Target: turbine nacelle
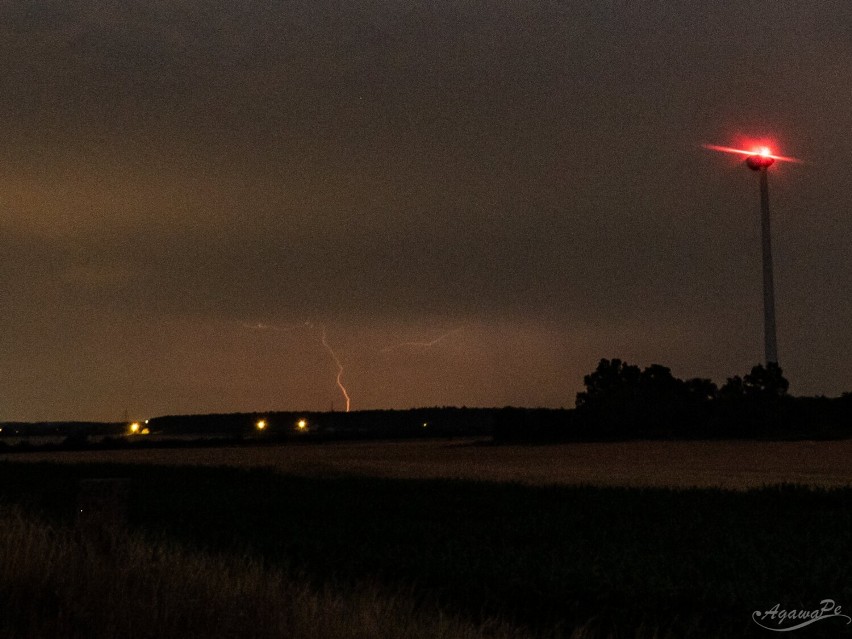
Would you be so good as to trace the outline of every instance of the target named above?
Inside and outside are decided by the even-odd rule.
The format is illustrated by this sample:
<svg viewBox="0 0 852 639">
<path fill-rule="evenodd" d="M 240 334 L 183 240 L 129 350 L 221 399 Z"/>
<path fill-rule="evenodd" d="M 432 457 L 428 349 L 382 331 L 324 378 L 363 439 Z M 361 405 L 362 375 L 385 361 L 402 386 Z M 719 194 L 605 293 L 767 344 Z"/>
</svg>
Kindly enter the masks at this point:
<svg viewBox="0 0 852 639">
<path fill-rule="evenodd" d="M 755 171 L 768 168 L 770 166 L 775 162 L 775 158 L 771 156 L 768 149 L 764 147 L 760 153 L 752 155 L 746 158 L 745 163 L 751 169 Z"/>
</svg>

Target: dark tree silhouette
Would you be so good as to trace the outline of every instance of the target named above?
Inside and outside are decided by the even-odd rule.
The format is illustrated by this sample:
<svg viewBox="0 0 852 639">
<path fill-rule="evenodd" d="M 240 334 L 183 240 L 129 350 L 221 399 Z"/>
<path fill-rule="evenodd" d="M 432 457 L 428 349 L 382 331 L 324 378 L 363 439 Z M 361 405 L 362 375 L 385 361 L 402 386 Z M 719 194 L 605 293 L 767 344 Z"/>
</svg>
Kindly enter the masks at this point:
<svg viewBox="0 0 852 639">
<path fill-rule="evenodd" d="M 745 396 L 766 400 L 775 400 L 786 396 L 789 386 L 789 382 L 783 375 L 783 371 L 777 363 L 769 362 L 766 367 L 759 365 L 753 367 L 751 372 L 743 378 L 743 389 Z"/>
<path fill-rule="evenodd" d="M 716 384 L 709 379 L 701 378 L 692 378 L 684 382 L 685 388 L 687 395 L 692 402 L 702 404 L 712 402 L 718 399 L 720 392 Z"/>
<path fill-rule="evenodd" d="M 684 383 L 672 375 L 670 368 L 657 364 L 654 364 L 644 369 L 641 374 L 641 385 L 643 394 L 647 395 L 658 396 L 666 398 L 673 397 L 681 393 Z"/>
<path fill-rule="evenodd" d="M 576 404 L 580 420 L 590 432 L 594 431 L 605 437 L 621 436 L 634 437 L 668 437 L 690 435 L 707 420 L 708 407 L 718 394 L 717 388 L 710 380 L 693 379 L 686 382 L 673 376 L 669 368 L 658 364 L 653 364 L 643 370 L 617 359 L 602 359 L 593 373 L 583 378 L 587 389 L 577 395 Z"/>
<path fill-rule="evenodd" d="M 779 399 L 786 396 L 789 386 L 789 382 L 783 375 L 783 370 L 775 363 L 770 363 L 765 367 L 759 364 L 753 367 L 750 373 L 741 378 L 737 376 L 729 378 L 720 391 L 720 397 L 724 400 L 736 400 L 744 398 L 767 401 Z"/>
<path fill-rule="evenodd" d="M 595 371 L 589 375 L 584 376 L 584 384 L 587 390 L 577 394 L 576 403 L 577 408 L 608 404 L 612 405 L 626 403 L 638 393 L 641 376 L 639 367 L 626 364 L 619 359 L 601 359 Z"/>
<path fill-rule="evenodd" d="M 719 392 L 719 398 L 725 401 L 734 401 L 742 399 L 745 395 L 743 379 L 739 376 L 735 376 L 727 379 L 726 382 L 721 388 Z"/>
<path fill-rule="evenodd" d="M 764 436 L 789 428 L 793 421 L 790 415 L 790 400 L 787 396 L 789 384 L 777 364 L 754 366 L 748 375 L 729 377 L 720 390 L 710 379 L 695 378 L 684 381 L 673 376 L 669 367 L 653 364 L 642 370 L 619 359 L 602 359 L 594 372 L 584 377 L 585 390 L 576 395 L 577 412 L 576 427 L 581 428 L 586 437 L 617 438 L 632 438 L 741 436 Z"/>
</svg>

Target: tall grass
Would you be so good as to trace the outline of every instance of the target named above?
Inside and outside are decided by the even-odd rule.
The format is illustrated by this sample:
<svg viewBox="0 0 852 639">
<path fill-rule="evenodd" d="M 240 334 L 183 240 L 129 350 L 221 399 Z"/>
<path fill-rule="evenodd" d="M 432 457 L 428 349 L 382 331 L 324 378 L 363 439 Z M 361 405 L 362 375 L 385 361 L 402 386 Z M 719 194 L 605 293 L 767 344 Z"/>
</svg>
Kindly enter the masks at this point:
<svg viewBox="0 0 852 639">
<path fill-rule="evenodd" d="M 23 639 L 87 639 L 196 637 L 326 639 L 341 637 L 370 638 L 522 639 L 526 634 L 495 621 L 477 626 L 414 605 L 408 597 L 389 595 L 373 585 L 361 585 L 345 592 L 315 589 L 247 557 L 213 555 L 187 550 L 165 540 L 154 543 L 134 534 L 118 538 L 110 553 L 91 544 L 68 528 L 51 526 L 8 509 L 0 518 L 0 637 Z"/>
<path fill-rule="evenodd" d="M 436 619 L 463 619 L 474 636 L 498 636 L 488 619 L 498 618 L 540 636 L 593 637 L 592 629 L 610 637 L 669 636 L 685 639 L 733 638 L 766 633 L 751 621 L 752 611 L 778 605 L 802 610 L 828 596 L 846 607 L 852 596 L 848 567 L 852 564 L 852 490 L 780 486 L 751 491 L 643 489 L 561 486 L 544 487 L 451 480 L 408 480 L 355 477 L 320 478 L 287 476 L 273 470 L 129 465 L 17 464 L 0 462 L 0 499 L 49 519 L 59 532 L 73 521 L 78 482 L 87 478 L 125 478 L 131 481 L 129 525 L 152 539 L 168 539 L 145 552 L 158 557 L 176 547 L 180 556 L 217 557 L 236 570 L 262 562 L 264 574 L 298 576 L 282 582 L 299 588 L 276 595 L 276 602 L 299 600 L 298 591 L 332 598 L 320 606 L 334 619 L 341 618 L 334 605 L 357 611 L 360 601 L 380 601 L 382 612 L 372 615 L 373 603 L 318 636 L 383 636 L 379 630 L 348 629 L 357 619 L 389 618 L 388 636 L 417 637 L 419 627 L 429 636 L 454 636 L 434 625 Z M 177 558 L 166 562 L 174 571 L 177 612 L 189 604 L 212 610 L 222 599 L 203 598 L 189 575 L 205 572 Z M 809 631 L 809 635 L 838 632 L 837 619 Z M 132 593 L 109 604 L 117 608 L 140 597 Z M 219 581 L 214 592 L 239 592 L 226 581 Z M 135 563 L 163 572 L 152 560 L 142 558 Z M 275 618 L 250 626 L 277 628 Z M 83 601 L 98 601 L 105 596 L 97 592 Z M 167 587 L 149 586 L 155 593 L 170 592 Z M 180 631 L 170 630 L 157 636 L 182 636 Z M 312 636 L 290 632 L 271 636 Z M 0 606 L 9 599 L 0 591 Z"/>
</svg>

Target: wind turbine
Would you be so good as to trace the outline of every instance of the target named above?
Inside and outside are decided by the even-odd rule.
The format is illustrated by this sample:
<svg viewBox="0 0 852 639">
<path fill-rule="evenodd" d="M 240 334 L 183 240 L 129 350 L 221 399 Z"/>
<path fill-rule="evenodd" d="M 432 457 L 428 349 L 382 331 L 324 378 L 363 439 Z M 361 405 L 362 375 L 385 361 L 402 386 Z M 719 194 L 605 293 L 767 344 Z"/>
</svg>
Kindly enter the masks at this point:
<svg viewBox="0 0 852 639">
<path fill-rule="evenodd" d="M 706 144 L 702 146 L 710 150 L 747 156 L 744 162 L 748 168 L 759 173 L 762 243 L 763 294 L 765 359 L 767 366 L 771 363 L 778 365 L 773 267 L 771 244 L 770 213 L 768 185 L 768 168 L 777 161 L 792 162 L 801 162 L 795 158 L 782 156 L 773 154 L 768 146 L 759 146 L 751 150 L 747 150 L 715 145 Z"/>
</svg>

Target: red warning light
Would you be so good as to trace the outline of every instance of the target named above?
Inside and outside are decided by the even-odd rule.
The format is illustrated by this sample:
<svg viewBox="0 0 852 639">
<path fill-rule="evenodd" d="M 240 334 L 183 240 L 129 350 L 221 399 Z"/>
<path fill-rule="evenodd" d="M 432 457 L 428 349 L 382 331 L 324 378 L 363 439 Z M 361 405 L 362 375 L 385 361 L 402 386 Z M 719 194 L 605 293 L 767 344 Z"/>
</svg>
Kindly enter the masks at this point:
<svg viewBox="0 0 852 639">
<path fill-rule="evenodd" d="M 752 170 L 758 170 L 766 168 L 772 165 L 775 161 L 790 162 L 800 162 L 802 161 L 792 157 L 781 156 L 773 154 L 770 148 L 766 146 L 756 147 L 750 150 L 739 149 L 716 145 L 704 144 L 703 147 L 707 149 L 726 153 L 737 154 L 746 156 L 745 164 Z"/>
</svg>

